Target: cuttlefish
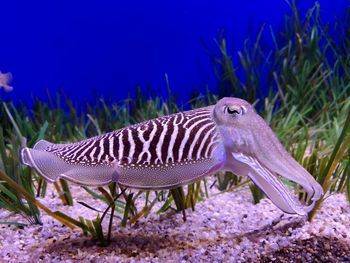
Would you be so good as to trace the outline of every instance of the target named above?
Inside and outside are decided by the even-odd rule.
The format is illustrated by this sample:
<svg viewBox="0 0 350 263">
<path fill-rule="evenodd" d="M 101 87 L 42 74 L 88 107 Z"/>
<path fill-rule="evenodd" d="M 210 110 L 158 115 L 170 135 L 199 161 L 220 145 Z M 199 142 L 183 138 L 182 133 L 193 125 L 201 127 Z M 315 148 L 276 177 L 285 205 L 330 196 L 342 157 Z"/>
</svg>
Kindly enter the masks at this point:
<svg viewBox="0 0 350 263">
<path fill-rule="evenodd" d="M 5 92 L 9 92 L 13 90 L 13 87 L 8 84 L 12 81 L 12 74 L 8 72 L 9 73 L 2 73 L 0 70 L 0 90 L 2 86 L 2 88 L 3 88 Z"/>
<path fill-rule="evenodd" d="M 248 176 L 266 195 L 274 204 L 286 213 L 304 215 L 308 213 L 323 193 L 322 188 L 313 177 L 288 153 L 264 119 L 257 114 L 253 106 L 244 100 L 237 98 L 223 98 L 214 105 L 206 107 L 174 114 L 146 121 L 75 143 L 55 144 L 42 140 L 36 143 L 33 148 L 22 148 L 21 157 L 23 163 L 35 169 L 38 174 L 50 182 L 54 182 L 59 178 L 63 178 L 81 185 L 100 186 L 115 182 L 122 186 L 131 188 L 152 190 L 161 189 L 170 189 L 194 182 L 219 171 L 229 171 L 240 176 Z M 291 190 L 282 182 L 281 177 L 300 185 L 307 194 L 308 199 L 304 205 L 299 201 Z"/>
</svg>

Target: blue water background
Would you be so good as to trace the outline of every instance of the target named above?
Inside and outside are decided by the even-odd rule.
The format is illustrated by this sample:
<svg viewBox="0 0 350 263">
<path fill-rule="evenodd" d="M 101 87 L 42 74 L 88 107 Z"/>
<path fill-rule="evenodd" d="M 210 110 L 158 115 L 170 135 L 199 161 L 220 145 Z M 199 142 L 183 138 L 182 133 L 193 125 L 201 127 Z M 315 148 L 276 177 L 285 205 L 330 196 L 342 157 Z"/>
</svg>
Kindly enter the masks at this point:
<svg viewBox="0 0 350 263">
<path fill-rule="evenodd" d="M 215 40 L 221 31 L 225 30 L 230 50 L 233 55 L 233 60 L 237 60 L 237 51 L 242 48 L 245 39 L 251 36 L 255 36 L 264 23 L 268 32 L 270 24 L 275 31 L 282 30 L 284 15 L 291 11 L 285 0 L 260 1 L 256 0 L 244 1 L 221 0 L 213 1 L 108 1 L 1 1 L 1 11 L 0 70 L 4 72 L 12 71 L 14 91 L 9 95 L 11 100 L 23 99 L 29 102 L 32 97 L 46 98 L 45 92 L 47 88 L 52 94 L 61 89 L 75 101 L 92 100 L 96 97 L 103 96 L 112 100 L 120 100 L 126 98 L 129 94 L 134 95 L 135 86 L 139 85 L 144 89 L 151 87 L 157 94 L 166 95 L 166 87 L 165 74 L 167 74 L 172 92 L 178 95 L 181 101 L 185 102 L 193 90 L 204 92 L 208 89 L 213 91 L 217 90 L 217 82 L 207 50 L 216 50 Z M 339 0 L 320 0 L 322 20 L 334 23 L 343 13 L 349 1 Z M 300 3 L 302 14 L 316 2 L 308 0 Z M 272 43 L 267 36 L 264 43 Z"/>
</svg>

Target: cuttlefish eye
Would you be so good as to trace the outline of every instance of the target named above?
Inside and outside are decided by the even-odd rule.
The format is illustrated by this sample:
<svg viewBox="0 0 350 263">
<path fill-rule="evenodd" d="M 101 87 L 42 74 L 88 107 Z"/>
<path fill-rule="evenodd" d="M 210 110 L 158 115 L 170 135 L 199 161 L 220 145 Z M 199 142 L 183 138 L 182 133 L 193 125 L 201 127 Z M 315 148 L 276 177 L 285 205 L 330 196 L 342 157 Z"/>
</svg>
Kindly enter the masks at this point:
<svg viewBox="0 0 350 263">
<path fill-rule="evenodd" d="M 238 115 L 243 113 L 243 109 L 239 106 L 235 105 L 230 105 L 232 106 L 226 106 L 224 109 L 224 113 L 227 114 L 234 115 Z"/>
</svg>

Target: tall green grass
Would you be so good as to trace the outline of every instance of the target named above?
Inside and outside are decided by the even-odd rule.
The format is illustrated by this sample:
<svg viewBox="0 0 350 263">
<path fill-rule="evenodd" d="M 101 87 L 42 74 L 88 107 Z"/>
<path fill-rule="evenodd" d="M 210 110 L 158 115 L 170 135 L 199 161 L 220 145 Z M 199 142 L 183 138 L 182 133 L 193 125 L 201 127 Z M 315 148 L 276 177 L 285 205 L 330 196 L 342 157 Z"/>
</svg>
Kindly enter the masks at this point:
<svg viewBox="0 0 350 263">
<path fill-rule="evenodd" d="M 317 2 L 302 18 L 295 3 L 291 2 L 291 14 L 286 16 L 283 31 L 277 32 L 266 26 L 259 31 L 255 39 L 248 39 L 243 48 L 230 54 L 227 39 L 221 35 L 216 42 L 218 47 L 211 60 L 216 62 L 214 69 L 219 81 L 219 88 L 216 94 L 209 92 L 192 97 L 189 104 L 194 108 L 212 104 L 222 96 L 234 96 L 244 98 L 256 105 L 257 109 L 276 133 L 284 145 L 292 154 L 320 183 L 327 194 L 338 193 L 346 193 L 350 201 L 350 52 L 350 35 L 347 20 L 331 25 L 322 24 L 319 4 Z M 206 180 L 168 191 L 134 191 L 120 188 L 116 183 L 103 188 L 93 189 L 85 187 L 86 192 L 101 202 L 103 209 L 81 202 L 79 203 L 98 213 L 94 220 L 78 217 L 72 218 L 59 211 L 52 211 L 35 199 L 46 195 L 46 182 L 27 167 L 21 166 L 19 158 L 19 149 L 25 145 L 32 147 L 36 141 L 43 138 L 55 143 L 80 140 L 148 119 L 181 111 L 184 107 L 178 106 L 167 82 L 169 93 L 168 99 L 152 96 L 145 96 L 141 89 L 137 89 L 137 99 L 128 99 L 119 103 L 109 104 L 102 98 L 96 99 L 95 103 L 86 103 L 84 107 L 78 110 L 74 103 L 62 93 L 53 96 L 48 90 L 46 102 L 35 98 L 34 106 L 30 108 L 25 103 L 19 103 L 14 106 L 12 102 L 0 104 L 0 208 L 16 213 L 20 213 L 29 223 L 41 224 L 39 208 L 48 214 L 71 228 L 78 227 L 85 233 L 98 240 L 100 245 L 107 245 L 111 239 L 111 227 L 114 220 L 119 220 L 121 226 L 135 223 L 140 217 L 146 217 L 157 202 L 163 202 L 157 214 L 171 211 L 183 213 L 183 219 L 186 220 L 185 208 L 196 209 L 196 203 L 208 197 L 208 186 Z M 222 192 L 231 191 L 250 183 L 248 179 L 229 173 L 218 173 L 215 177 L 217 187 Z M 61 180 L 54 185 L 59 197 L 64 205 L 76 205 L 67 181 Z M 258 203 L 264 194 L 255 186 L 250 184 L 254 202 Z M 323 197 L 309 215 L 310 221 L 323 203 Z M 273 47 L 266 47 L 260 43 L 268 36 L 272 41 Z M 140 195 L 144 196 L 144 204 L 141 208 L 136 206 L 135 201 Z M 300 191 L 299 196 L 300 200 L 307 200 L 307 196 Z M 103 229 L 103 223 L 108 219 L 107 230 Z M 232 54 L 238 54 L 237 61 Z"/>
</svg>

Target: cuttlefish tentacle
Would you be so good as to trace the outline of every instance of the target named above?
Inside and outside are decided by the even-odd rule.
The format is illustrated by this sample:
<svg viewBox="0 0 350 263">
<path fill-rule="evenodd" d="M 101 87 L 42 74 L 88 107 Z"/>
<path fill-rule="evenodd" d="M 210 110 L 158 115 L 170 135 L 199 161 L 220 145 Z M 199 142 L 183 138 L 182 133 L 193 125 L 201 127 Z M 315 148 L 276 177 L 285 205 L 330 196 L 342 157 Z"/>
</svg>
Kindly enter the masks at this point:
<svg viewBox="0 0 350 263">
<path fill-rule="evenodd" d="M 249 176 L 266 194 L 276 206 L 288 213 L 306 214 L 323 193 L 321 187 L 309 173 L 289 155 L 270 128 L 249 103 L 243 100 L 235 98 L 223 98 L 215 105 L 162 117 L 147 121 L 75 143 L 67 144 L 55 144 L 42 140 L 37 143 L 33 148 L 24 148 L 21 152 L 22 163 L 32 167 L 42 176 L 52 183 L 60 177 L 84 185 L 104 185 L 115 182 L 123 186 L 140 189 L 169 189 L 193 182 L 222 170 L 231 171 L 238 175 Z M 284 177 L 301 185 L 312 198 L 312 204 L 307 206 L 300 203 L 280 180 L 279 176 Z"/>
</svg>

